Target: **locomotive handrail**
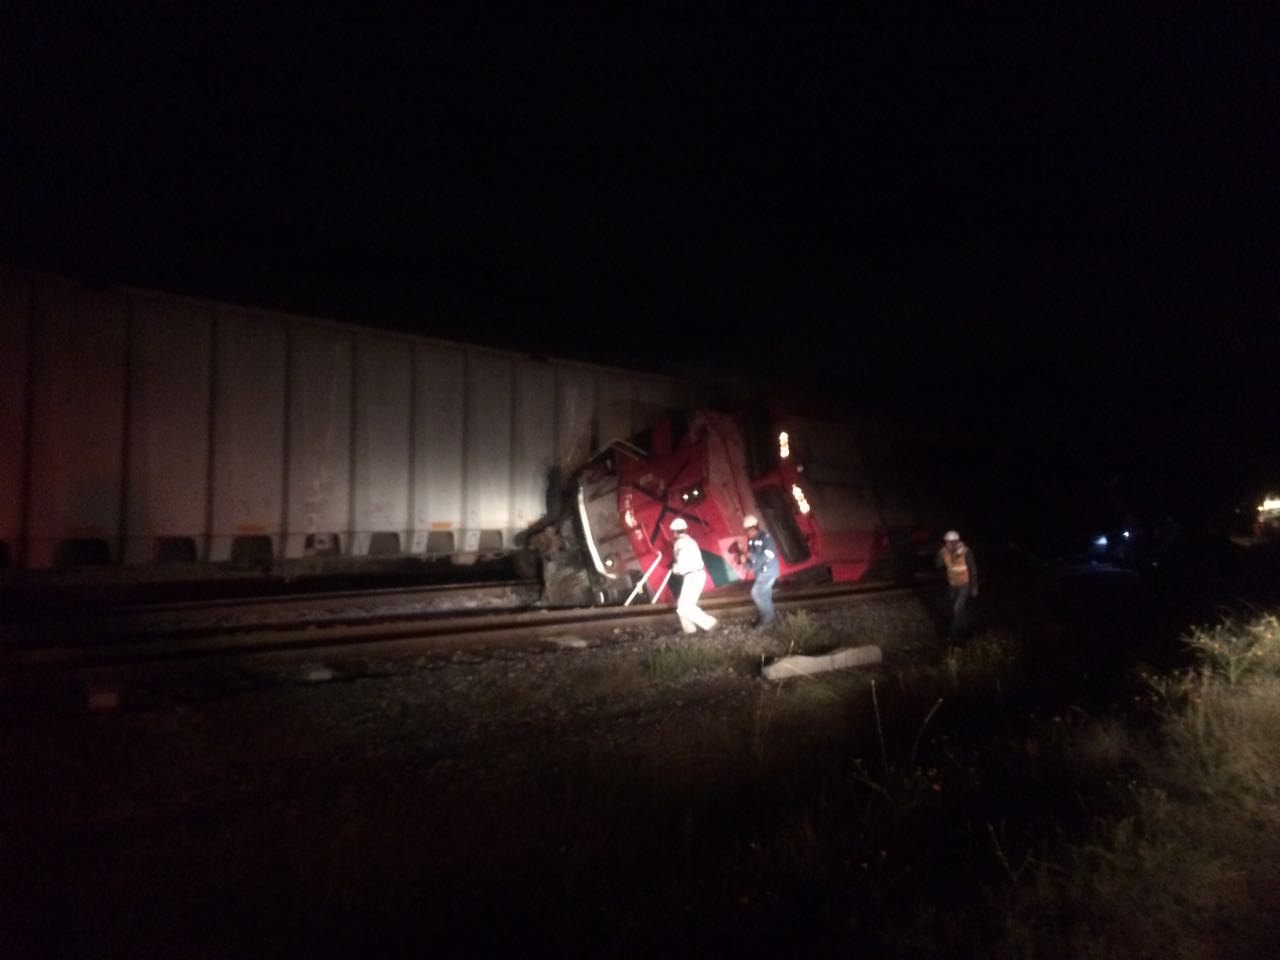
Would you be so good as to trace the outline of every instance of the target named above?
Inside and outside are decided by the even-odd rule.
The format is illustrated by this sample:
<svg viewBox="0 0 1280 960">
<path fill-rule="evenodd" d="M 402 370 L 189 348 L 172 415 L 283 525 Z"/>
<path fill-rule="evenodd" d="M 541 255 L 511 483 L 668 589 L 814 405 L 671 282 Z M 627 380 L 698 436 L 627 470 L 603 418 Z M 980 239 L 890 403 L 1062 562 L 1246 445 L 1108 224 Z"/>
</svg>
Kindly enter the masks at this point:
<svg viewBox="0 0 1280 960">
<path fill-rule="evenodd" d="M 657 555 L 653 563 L 635 587 L 625 602 L 623 606 L 629 606 L 634 598 L 646 584 L 649 577 L 662 558 L 662 552 L 658 551 Z"/>
<path fill-rule="evenodd" d="M 651 599 L 650 604 L 655 604 L 665 588 L 673 573 L 673 568 L 669 568 L 667 574 L 658 590 Z"/>
</svg>

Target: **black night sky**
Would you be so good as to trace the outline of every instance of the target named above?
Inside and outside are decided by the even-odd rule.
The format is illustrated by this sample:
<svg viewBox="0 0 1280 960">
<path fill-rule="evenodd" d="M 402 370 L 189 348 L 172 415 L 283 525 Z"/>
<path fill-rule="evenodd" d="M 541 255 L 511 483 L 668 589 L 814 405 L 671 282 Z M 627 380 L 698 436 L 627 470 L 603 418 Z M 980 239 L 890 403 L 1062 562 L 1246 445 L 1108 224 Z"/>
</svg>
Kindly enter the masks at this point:
<svg viewBox="0 0 1280 960">
<path fill-rule="evenodd" d="M 1280 249 L 1280 50 L 1270 5 L 1156 3 L 1131 7 L 1052 4 L 907 5 L 651 4 L 621 14 L 611 5 L 423 5 L 413 17 L 269 4 L 6 5 L 1 33 L 3 261 L 105 283 L 151 287 L 561 356 L 797 386 L 856 408 L 924 419 L 994 453 L 986 468 L 1063 501 L 1123 486 L 1131 499 L 1181 509 L 1253 496 L 1280 476 L 1275 426 Z"/>
</svg>

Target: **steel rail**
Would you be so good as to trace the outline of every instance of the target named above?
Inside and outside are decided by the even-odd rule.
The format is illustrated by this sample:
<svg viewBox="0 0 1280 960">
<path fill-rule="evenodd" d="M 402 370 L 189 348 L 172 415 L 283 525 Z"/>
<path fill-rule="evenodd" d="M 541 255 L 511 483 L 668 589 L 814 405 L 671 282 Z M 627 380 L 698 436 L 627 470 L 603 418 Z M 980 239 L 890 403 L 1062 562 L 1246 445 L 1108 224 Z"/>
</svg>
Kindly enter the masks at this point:
<svg viewBox="0 0 1280 960">
<path fill-rule="evenodd" d="M 231 599 L 109 608 L 35 619 L 8 625 L 12 635 L 4 642 L 9 646 L 46 646 L 72 642 L 91 633 L 98 644 L 140 639 L 150 636 L 171 638 L 278 629 L 297 629 L 299 623 L 337 625 L 412 618 L 441 613 L 457 614 L 468 609 L 477 612 L 498 607 L 517 610 L 534 605 L 542 592 L 538 581 L 499 581 L 481 583 L 436 585 L 362 591 L 336 591 L 236 601 Z"/>
<path fill-rule="evenodd" d="M 505 587 L 519 587 L 537 585 L 537 580 L 498 580 L 494 581 L 458 581 L 446 583 L 333 591 L 300 592 L 226 597 L 184 601 L 167 601 L 154 603 L 104 604 L 83 603 L 76 605 L 63 605 L 53 609 L 32 609 L 30 619 L 45 621 L 65 620 L 88 615 L 109 617 L 226 610 L 231 609 L 311 604 L 321 602 L 386 598 L 393 599 L 416 595 L 459 593 Z"/>
</svg>

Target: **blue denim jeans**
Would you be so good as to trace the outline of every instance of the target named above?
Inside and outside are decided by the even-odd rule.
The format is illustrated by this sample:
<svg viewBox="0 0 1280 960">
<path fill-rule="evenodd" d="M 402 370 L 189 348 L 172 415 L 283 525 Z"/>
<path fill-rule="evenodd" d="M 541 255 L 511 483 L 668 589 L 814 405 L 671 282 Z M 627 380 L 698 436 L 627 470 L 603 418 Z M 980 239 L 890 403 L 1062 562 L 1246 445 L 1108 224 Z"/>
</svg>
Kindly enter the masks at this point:
<svg viewBox="0 0 1280 960">
<path fill-rule="evenodd" d="M 777 565 L 762 570 L 756 577 L 751 588 L 751 597 L 757 608 L 760 624 L 772 623 L 775 617 L 772 596 L 772 587 L 780 574 Z"/>
<path fill-rule="evenodd" d="M 950 587 L 950 592 L 952 607 L 952 616 L 950 634 L 950 640 L 959 640 L 968 632 L 969 624 L 968 608 L 970 596 L 970 589 L 968 585 Z"/>
</svg>

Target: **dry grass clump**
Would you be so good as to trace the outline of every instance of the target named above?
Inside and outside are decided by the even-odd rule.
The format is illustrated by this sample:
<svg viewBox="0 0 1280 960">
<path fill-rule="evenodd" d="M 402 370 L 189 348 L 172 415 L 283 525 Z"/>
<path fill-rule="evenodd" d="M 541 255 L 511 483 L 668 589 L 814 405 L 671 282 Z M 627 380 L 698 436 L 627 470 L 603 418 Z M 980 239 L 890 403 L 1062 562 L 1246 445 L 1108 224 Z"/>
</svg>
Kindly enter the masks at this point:
<svg viewBox="0 0 1280 960">
<path fill-rule="evenodd" d="M 1146 678 L 1154 696 L 1157 725 L 1142 735 L 1118 725 L 1091 725 L 1069 740 L 1067 754 L 1114 775 L 1114 790 L 1124 795 L 1118 813 L 1098 818 L 1090 837 L 1068 844 L 1058 859 L 1030 863 L 1020 885 L 1004 894 L 1004 939 L 996 955 L 1006 957 L 1170 957 L 1194 959 L 1248 954 L 1274 943 L 1269 867 L 1280 852 L 1275 830 L 1280 824 L 1280 625 L 1272 615 L 1245 624 L 1230 622 L 1194 631 L 1185 641 L 1196 659 L 1193 666 L 1176 674 Z"/>
<path fill-rule="evenodd" d="M 790 655 L 808 653 L 834 646 L 834 637 L 832 632 L 822 619 L 807 611 L 801 610 L 778 615 L 774 630 L 776 637 Z"/>
<path fill-rule="evenodd" d="M 691 642 L 660 648 L 646 662 L 646 671 L 650 678 L 657 681 L 667 681 L 678 680 L 699 672 L 727 669 L 732 666 L 734 659 L 729 652 L 705 643 Z"/>
</svg>

